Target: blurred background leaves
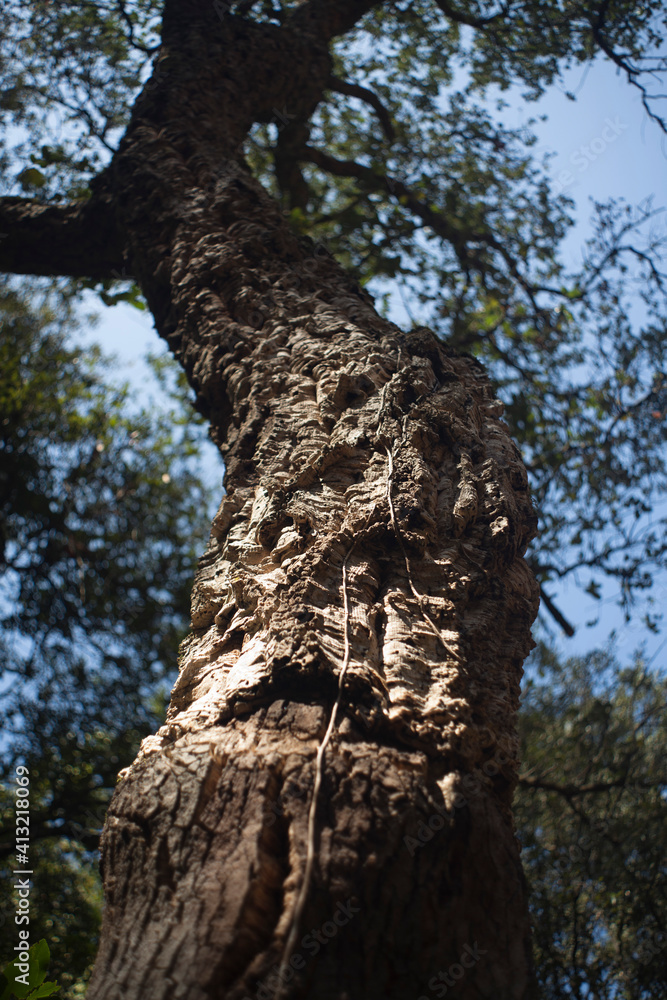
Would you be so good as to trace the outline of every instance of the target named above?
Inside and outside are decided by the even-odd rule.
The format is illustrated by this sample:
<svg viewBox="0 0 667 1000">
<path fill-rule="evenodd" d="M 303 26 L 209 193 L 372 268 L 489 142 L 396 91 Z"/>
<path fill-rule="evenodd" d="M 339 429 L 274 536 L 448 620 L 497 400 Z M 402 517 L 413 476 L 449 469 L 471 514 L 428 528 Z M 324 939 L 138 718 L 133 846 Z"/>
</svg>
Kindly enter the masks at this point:
<svg viewBox="0 0 667 1000">
<path fill-rule="evenodd" d="M 572 629 L 549 596 L 570 577 L 595 600 L 612 584 L 625 616 L 640 615 L 647 629 L 660 629 L 662 609 L 657 584 L 666 562 L 664 445 L 667 432 L 665 226 L 660 204 L 595 203 L 590 239 L 580 267 L 565 267 L 560 249 L 573 224 L 574 206 L 549 179 L 548 163 L 536 161 L 533 127 L 504 125 L 505 97 L 516 86 L 528 100 L 541 95 L 568 65 L 588 65 L 602 51 L 639 92 L 656 129 L 665 129 L 659 81 L 667 16 L 663 2 L 556 0 L 512 3 L 398 0 L 375 11 L 333 47 L 333 77 L 312 119 L 255 125 L 245 146 L 246 162 L 282 205 L 295 231 L 327 247 L 375 296 L 379 307 L 406 326 L 428 324 L 451 345 L 482 360 L 506 406 L 506 418 L 522 450 L 540 517 L 540 532 L 528 555 L 543 588 L 543 619 Z M 164 390 L 153 404 L 118 382 L 113 365 L 98 349 L 77 345 L 76 320 L 84 287 L 94 287 L 103 303 L 143 304 L 130 274 L 102 283 L 6 281 L 0 288 L 0 620 L 3 818 L 0 827 L 2 955 L 15 944 L 8 874 L 13 864 L 12 772 L 19 759 L 31 768 L 32 848 L 41 869 L 34 886 L 32 937 L 50 940 L 54 976 L 68 1000 L 82 995 L 95 949 L 101 902 L 95 847 L 117 774 L 163 717 L 177 646 L 187 624 L 191 574 L 208 532 L 211 504 L 202 434 L 180 375 L 164 360 L 153 363 Z M 532 895 L 536 955 L 543 996 L 637 1000 L 665 995 L 665 677 L 642 653 L 620 665 L 609 648 L 566 660 L 543 640 L 530 662 L 521 726 L 524 760 L 515 813 Z M 83 199 L 119 141 L 141 85 L 160 86 L 159 0 L 0 1 L 0 183 L 5 193 L 49 201 Z M 241 16 L 282 25 L 298 0 L 230 4 Z"/>
</svg>

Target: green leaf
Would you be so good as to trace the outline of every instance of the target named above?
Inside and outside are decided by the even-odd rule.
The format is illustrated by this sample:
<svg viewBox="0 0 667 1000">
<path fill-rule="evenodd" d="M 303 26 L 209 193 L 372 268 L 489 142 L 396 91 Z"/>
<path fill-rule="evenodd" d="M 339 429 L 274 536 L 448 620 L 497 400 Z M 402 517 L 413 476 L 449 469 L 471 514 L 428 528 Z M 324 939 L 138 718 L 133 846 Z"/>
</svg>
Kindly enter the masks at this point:
<svg viewBox="0 0 667 1000">
<path fill-rule="evenodd" d="M 47 182 L 47 178 L 41 171 L 34 167 L 23 169 L 17 179 L 21 185 L 25 190 L 42 188 Z"/>
<path fill-rule="evenodd" d="M 46 939 L 42 939 L 29 949 L 28 970 L 27 974 L 28 982 L 20 981 L 19 977 L 24 978 L 26 973 L 18 967 L 25 964 L 20 962 L 18 958 L 14 959 L 3 971 L 0 978 L 0 986 L 3 990 L 0 994 L 0 1000 L 10 1000 L 13 993 L 19 1000 L 30 997 L 38 997 L 51 995 L 59 986 L 54 983 L 44 984 L 49 987 L 48 992 L 31 992 L 42 985 L 46 975 L 50 958 L 50 952 Z"/>
<path fill-rule="evenodd" d="M 41 984 L 34 992 L 29 995 L 28 1000 L 37 1000 L 37 998 L 46 997 L 51 995 L 59 989 L 58 983 L 52 981 L 48 981 Z"/>
</svg>

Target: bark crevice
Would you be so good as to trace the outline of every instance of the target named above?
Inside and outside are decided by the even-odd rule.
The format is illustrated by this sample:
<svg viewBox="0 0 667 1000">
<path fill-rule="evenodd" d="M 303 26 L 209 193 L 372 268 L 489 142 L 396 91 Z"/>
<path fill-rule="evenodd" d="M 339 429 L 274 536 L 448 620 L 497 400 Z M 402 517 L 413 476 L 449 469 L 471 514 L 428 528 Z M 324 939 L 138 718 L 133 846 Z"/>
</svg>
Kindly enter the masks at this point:
<svg viewBox="0 0 667 1000">
<path fill-rule="evenodd" d="M 529 922 L 509 803 L 519 761 L 515 725 L 521 669 L 538 603 L 538 590 L 522 556 L 536 526 L 523 466 L 484 371 L 474 359 L 452 354 L 425 328 L 405 333 L 376 314 L 371 298 L 321 249 L 296 234 L 241 161 L 239 148 L 252 122 L 267 114 L 273 70 L 282 73 L 279 95 L 311 106 L 330 64 L 317 47 L 313 67 L 295 56 L 368 9 L 363 3 L 310 2 L 296 8 L 287 34 L 224 17 L 216 35 L 201 1 L 168 5 L 170 35 L 162 56 L 169 83 L 142 94 L 108 178 L 132 263 L 162 335 L 183 365 L 226 461 L 225 491 L 192 592 L 192 632 L 181 648 L 180 669 L 164 726 L 146 741 L 116 790 L 102 844 L 108 899 L 101 949 L 88 1000 L 243 1000 L 274 982 L 304 874 L 315 756 L 346 666 L 339 723 L 323 758 L 323 799 L 317 803 L 317 857 L 295 948 L 304 961 L 285 985 L 285 1000 L 405 1000 L 427 990 L 430 977 L 476 942 L 485 955 L 466 975 L 464 997 L 526 1000 L 531 980 Z M 301 97 L 298 88 L 313 69 L 318 81 Z M 194 77 L 188 45 L 201 59 Z M 245 58 L 226 59 L 233 44 Z M 285 796 L 288 786 L 309 794 Z"/>
</svg>

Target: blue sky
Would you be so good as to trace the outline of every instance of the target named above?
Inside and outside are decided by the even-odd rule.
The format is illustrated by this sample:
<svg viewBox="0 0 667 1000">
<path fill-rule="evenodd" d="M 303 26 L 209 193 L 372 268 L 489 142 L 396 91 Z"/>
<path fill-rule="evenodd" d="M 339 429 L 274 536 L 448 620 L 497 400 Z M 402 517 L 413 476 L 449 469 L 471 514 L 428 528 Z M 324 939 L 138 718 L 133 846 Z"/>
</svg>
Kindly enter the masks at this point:
<svg viewBox="0 0 667 1000">
<path fill-rule="evenodd" d="M 544 153 L 554 154 L 549 171 L 559 186 L 576 202 L 576 225 L 563 246 L 564 261 L 575 269 L 580 264 L 584 242 L 590 231 L 591 199 L 602 201 L 612 197 L 623 197 L 634 205 L 653 195 L 656 206 L 667 205 L 666 175 L 667 137 L 645 115 L 639 94 L 611 64 L 598 59 L 590 68 L 571 70 L 537 102 L 524 102 L 518 92 L 503 95 L 511 105 L 501 114 L 506 125 L 518 126 L 539 115 L 547 115 L 547 119 L 532 126 L 539 139 L 534 151 L 538 161 Z M 569 640 L 555 632 L 560 648 L 568 654 L 582 653 L 607 642 L 612 629 L 617 630 L 613 645 L 620 658 L 625 661 L 643 640 L 656 668 L 667 663 L 667 648 L 661 648 L 664 636 L 651 634 L 639 620 L 625 624 L 612 585 L 603 588 L 603 600 L 597 601 L 583 592 L 573 579 L 553 589 L 552 595 L 565 615 L 578 627 L 575 637 Z M 140 393 L 146 389 L 148 374 L 143 358 L 148 349 L 160 354 L 167 350 L 155 333 L 150 315 L 123 304 L 105 309 L 93 295 L 88 304 L 100 312 L 100 322 L 85 338 L 99 342 L 106 351 L 115 353 L 123 364 L 124 372 Z M 654 592 L 658 607 L 667 608 L 667 579 L 657 580 Z M 219 483 L 222 466 L 212 448 L 208 456 L 211 480 Z M 596 627 L 586 627 L 586 622 L 599 618 Z M 566 90 L 576 95 L 575 102 L 566 97 Z"/>
<path fill-rule="evenodd" d="M 563 191 L 575 200 L 577 225 L 568 236 L 563 247 L 565 260 L 576 268 L 580 262 L 584 242 L 589 233 L 591 199 L 602 201 L 612 197 L 622 197 L 635 204 L 653 196 L 655 207 L 667 205 L 667 136 L 648 118 L 642 106 L 640 93 L 609 63 L 598 60 L 590 69 L 569 71 L 561 84 L 552 88 L 537 105 L 513 101 L 512 111 L 506 113 L 508 123 L 522 124 L 537 111 L 548 115 L 548 121 L 538 123 L 535 129 L 539 140 L 536 152 L 554 154 L 550 171 L 553 178 L 563 178 Z M 569 579 L 555 591 L 561 611 L 579 627 L 573 640 L 561 639 L 559 644 L 565 652 L 580 653 L 606 642 L 613 629 L 617 633 L 612 645 L 620 659 L 627 659 L 643 640 L 656 668 L 667 663 L 667 651 L 661 648 L 664 636 L 655 636 L 639 621 L 625 622 L 616 602 L 616 592 L 611 584 L 604 587 L 602 601 L 596 601 L 577 586 L 575 579 Z M 667 579 L 656 580 L 653 594 L 657 607 L 667 610 Z M 565 96 L 565 90 L 577 94 L 574 103 Z M 598 618 L 596 627 L 586 627 L 586 622 Z"/>
</svg>

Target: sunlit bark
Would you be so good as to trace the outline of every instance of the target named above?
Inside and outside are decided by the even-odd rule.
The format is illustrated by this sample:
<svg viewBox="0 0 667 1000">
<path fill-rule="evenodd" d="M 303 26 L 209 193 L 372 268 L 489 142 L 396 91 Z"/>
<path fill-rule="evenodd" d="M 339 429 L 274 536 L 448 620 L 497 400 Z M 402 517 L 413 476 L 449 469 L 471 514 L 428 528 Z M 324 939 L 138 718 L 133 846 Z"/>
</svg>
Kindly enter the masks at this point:
<svg viewBox="0 0 667 1000">
<path fill-rule="evenodd" d="M 266 997 L 363 1000 L 441 996 L 447 980 L 460 998 L 525 998 L 531 993 L 530 943 L 526 899 L 510 808 L 518 764 L 515 725 L 521 671 L 538 602 L 537 588 L 522 556 L 536 526 L 525 474 L 483 370 L 472 358 L 452 355 L 427 329 L 405 334 L 377 314 L 370 299 L 323 249 L 293 234 L 279 209 L 250 176 L 239 151 L 250 125 L 283 109 L 289 121 L 311 112 L 331 76 L 327 39 L 370 5 L 306 3 L 283 30 L 211 14 L 211 5 L 167 3 L 159 77 L 140 98 L 115 160 L 96 186 L 124 240 L 123 259 L 146 295 L 158 328 L 186 371 L 226 462 L 226 490 L 194 585 L 191 634 L 185 643 L 166 723 L 122 777 L 112 803 L 101 846 L 106 905 L 101 948 L 87 1000 L 136 1000 Z"/>
</svg>

